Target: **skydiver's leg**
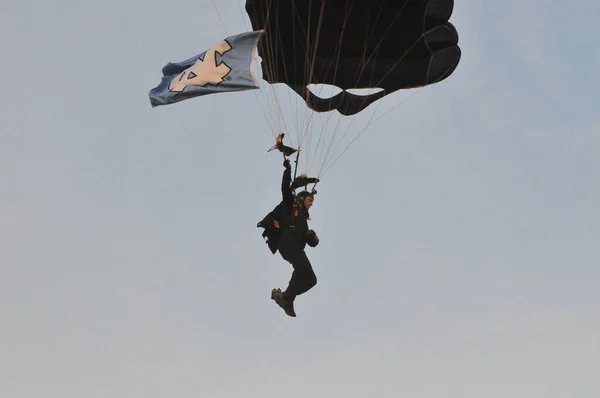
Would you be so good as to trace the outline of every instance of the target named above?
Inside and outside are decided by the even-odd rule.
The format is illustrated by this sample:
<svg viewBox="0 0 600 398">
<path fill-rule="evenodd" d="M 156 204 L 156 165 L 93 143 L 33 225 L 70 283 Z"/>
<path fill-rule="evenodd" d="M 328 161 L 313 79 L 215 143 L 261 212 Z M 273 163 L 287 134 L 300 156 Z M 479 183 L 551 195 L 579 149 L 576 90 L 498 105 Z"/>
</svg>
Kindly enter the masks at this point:
<svg viewBox="0 0 600 398">
<path fill-rule="evenodd" d="M 295 317 L 294 303 L 295 297 L 306 292 L 316 285 L 317 279 L 310 262 L 305 253 L 302 246 L 293 232 L 289 231 L 282 236 L 279 242 L 278 249 L 282 258 L 291 263 L 294 269 L 287 289 L 283 293 L 278 289 L 274 289 L 271 296 L 285 311 L 289 315 Z"/>
<path fill-rule="evenodd" d="M 284 293 L 283 293 L 286 300 L 293 302 L 297 296 L 305 293 L 317 284 L 317 278 L 310 262 L 303 249 L 298 248 L 294 250 L 291 247 L 289 251 L 283 251 L 282 256 L 291 263 L 294 269 L 288 287 Z"/>
</svg>

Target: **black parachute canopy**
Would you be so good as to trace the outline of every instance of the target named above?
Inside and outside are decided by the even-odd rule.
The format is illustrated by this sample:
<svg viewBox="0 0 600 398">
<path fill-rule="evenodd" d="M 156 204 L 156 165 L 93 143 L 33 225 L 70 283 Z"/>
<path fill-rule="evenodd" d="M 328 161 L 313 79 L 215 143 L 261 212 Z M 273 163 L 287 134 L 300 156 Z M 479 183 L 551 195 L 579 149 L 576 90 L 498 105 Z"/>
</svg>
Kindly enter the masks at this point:
<svg viewBox="0 0 600 398">
<path fill-rule="evenodd" d="M 351 115 L 359 112 L 375 101 L 397 90 L 424 86 L 441 81 L 453 73 L 460 59 L 461 53 L 458 43 L 458 32 L 449 21 L 454 5 L 454 0 L 247 0 L 245 6 L 254 30 L 265 29 L 265 34 L 258 47 L 262 62 L 263 79 L 270 83 L 284 83 L 298 93 L 312 110 L 323 112 L 337 109 L 342 115 Z M 316 96 L 306 87 L 310 84 L 330 84 L 345 90 L 355 88 L 379 88 L 383 90 L 369 95 L 357 95 L 343 91 L 331 98 L 325 99 Z"/>
</svg>

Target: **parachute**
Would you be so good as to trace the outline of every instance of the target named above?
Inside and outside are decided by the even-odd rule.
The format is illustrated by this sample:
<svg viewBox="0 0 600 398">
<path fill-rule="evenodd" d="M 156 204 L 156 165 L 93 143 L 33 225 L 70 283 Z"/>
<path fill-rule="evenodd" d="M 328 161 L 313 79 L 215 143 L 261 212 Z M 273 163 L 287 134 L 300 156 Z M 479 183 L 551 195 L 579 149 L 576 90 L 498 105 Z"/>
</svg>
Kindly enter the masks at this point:
<svg viewBox="0 0 600 398">
<path fill-rule="evenodd" d="M 361 111 L 374 102 L 400 89 L 421 87 L 441 81 L 452 74 L 459 61 L 461 53 L 458 44 L 458 34 L 454 26 L 448 21 L 453 11 L 454 0 L 310 0 L 306 1 L 246 0 L 246 9 L 254 30 L 264 29 L 265 33 L 258 46 L 263 66 L 263 79 L 270 83 L 284 83 L 304 99 L 308 107 L 317 112 L 336 110 L 344 115 L 352 115 Z M 344 91 L 328 99 L 319 98 L 306 87 L 312 83 L 322 83 L 339 87 Z M 345 91 L 350 88 L 375 88 L 383 88 L 377 93 L 361 96 Z"/>
</svg>

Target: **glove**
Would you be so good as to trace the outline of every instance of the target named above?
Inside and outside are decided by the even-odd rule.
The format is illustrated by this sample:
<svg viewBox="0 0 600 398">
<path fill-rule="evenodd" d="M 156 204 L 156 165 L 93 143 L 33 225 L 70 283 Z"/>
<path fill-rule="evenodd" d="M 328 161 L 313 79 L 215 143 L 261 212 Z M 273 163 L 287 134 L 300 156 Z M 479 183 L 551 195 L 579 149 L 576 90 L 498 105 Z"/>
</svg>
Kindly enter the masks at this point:
<svg viewBox="0 0 600 398">
<path fill-rule="evenodd" d="M 306 235 L 306 239 L 307 243 L 310 247 L 316 247 L 319 243 L 319 239 L 317 235 L 314 230 L 309 230 Z"/>
<path fill-rule="evenodd" d="M 287 169 L 291 169 L 290 159 L 289 161 L 289 159 L 285 159 L 283 163 L 283 166 Z"/>
</svg>

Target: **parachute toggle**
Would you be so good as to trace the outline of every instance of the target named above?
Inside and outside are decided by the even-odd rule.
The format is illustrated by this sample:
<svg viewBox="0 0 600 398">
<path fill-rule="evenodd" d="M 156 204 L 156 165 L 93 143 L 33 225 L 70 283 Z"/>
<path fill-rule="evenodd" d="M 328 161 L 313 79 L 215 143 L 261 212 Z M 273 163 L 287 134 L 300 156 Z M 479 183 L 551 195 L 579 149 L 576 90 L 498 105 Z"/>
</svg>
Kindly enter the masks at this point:
<svg viewBox="0 0 600 398">
<path fill-rule="evenodd" d="M 273 146 L 267 151 L 269 152 L 273 150 L 278 150 L 284 154 L 284 156 L 289 156 L 298 151 L 299 150 L 285 145 L 283 143 L 283 138 L 285 135 L 282 131 L 276 138 L 276 142 L 274 146 Z"/>
</svg>

